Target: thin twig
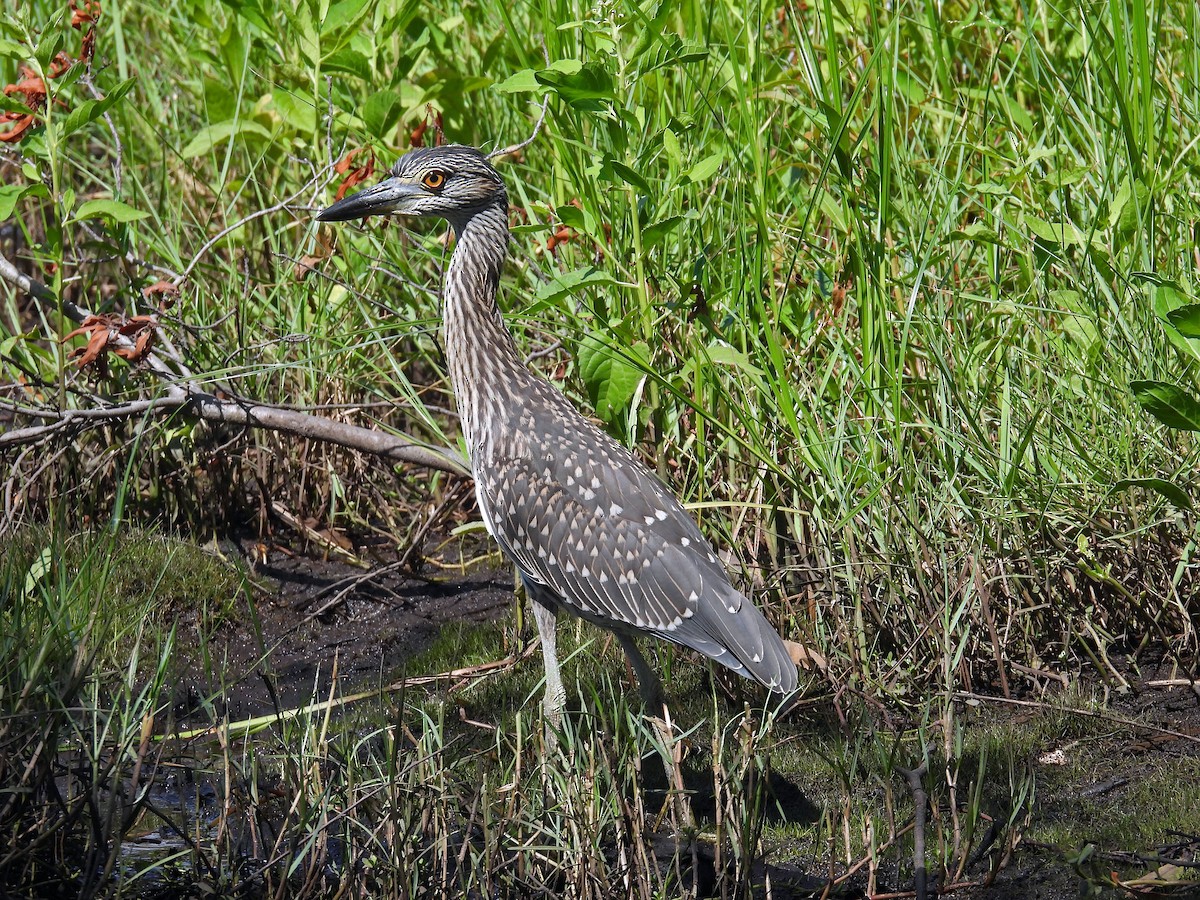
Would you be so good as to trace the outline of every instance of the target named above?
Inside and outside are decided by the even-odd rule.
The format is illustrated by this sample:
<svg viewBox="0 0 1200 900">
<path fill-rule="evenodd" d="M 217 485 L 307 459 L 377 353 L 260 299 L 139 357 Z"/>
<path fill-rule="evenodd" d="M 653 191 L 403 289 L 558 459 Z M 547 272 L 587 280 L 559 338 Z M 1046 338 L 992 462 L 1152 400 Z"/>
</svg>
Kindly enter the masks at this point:
<svg viewBox="0 0 1200 900">
<path fill-rule="evenodd" d="M 543 100 L 539 117 L 532 132 L 528 138 L 518 143 L 488 154 L 487 158 L 491 160 L 499 157 L 516 153 L 528 146 L 537 138 L 546 117 L 550 96 L 548 92 Z"/>
<path fill-rule="evenodd" d="M 187 278 L 203 257 L 212 247 L 229 234 L 252 221 L 281 211 L 294 204 L 301 195 L 307 192 L 315 180 L 321 176 L 317 176 L 287 198 L 272 206 L 251 213 L 223 229 L 207 241 L 199 250 L 185 269 L 173 282 L 177 286 Z M 325 171 L 329 173 L 324 182 L 317 189 L 317 193 L 333 180 L 335 174 L 332 165 L 326 167 Z"/>
</svg>

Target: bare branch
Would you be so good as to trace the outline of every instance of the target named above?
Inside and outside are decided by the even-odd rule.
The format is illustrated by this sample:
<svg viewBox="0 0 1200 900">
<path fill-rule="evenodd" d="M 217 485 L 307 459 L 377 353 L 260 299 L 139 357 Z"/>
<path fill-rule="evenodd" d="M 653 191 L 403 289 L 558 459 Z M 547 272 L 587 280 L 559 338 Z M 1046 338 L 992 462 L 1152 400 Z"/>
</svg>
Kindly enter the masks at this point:
<svg viewBox="0 0 1200 900">
<path fill-rule="evenodd" d="M 468 477 L 470 473 L 461 456 L 453 451 L 424 446 L 406 438 L 297 411 L 276 408 L 245 399 L 223 399 L 203 390 L 193 381 L 174 371 L 154 352 L 145 355 L 143 364 L 167 384 L 165 395 L 140 405 L 133 403 L 121 407 L 49 412 L 42 410 L 21 410 L 22 414 L 43 418 L 60 417 L 49 424 L 0 433 L 0 446 L 25 444 L 42 439 L 56 431 L 88 422 L 180 408 L 209 422 L 247 428 L 261 428 L 333 444 L 384 458 L 393 462 L 405 462 Z M 46 304 L 59 302 L 53 293 L 39 282 L 19 272 L 9 260 L 0 255 L 0 278 Z M 63 298 L 60 305 L 64 315 L 80 323 L 91 314 L 88 310 Z M 133 349 L 134 341 L 115 333 L 109 343 Z"/>
<path fill-rule="evenodd" d="M 537 137 L 544 123 L 547 112 L 550 96 L 548 92 L 543 100 L 539 117 L 536 123 L 533 131 L 528 138 L 521 142 L 493 152 L 487 155 L 489 160 L 502 156 L 509 155 L 518 152 L 531 144 Z"/>
</svg>

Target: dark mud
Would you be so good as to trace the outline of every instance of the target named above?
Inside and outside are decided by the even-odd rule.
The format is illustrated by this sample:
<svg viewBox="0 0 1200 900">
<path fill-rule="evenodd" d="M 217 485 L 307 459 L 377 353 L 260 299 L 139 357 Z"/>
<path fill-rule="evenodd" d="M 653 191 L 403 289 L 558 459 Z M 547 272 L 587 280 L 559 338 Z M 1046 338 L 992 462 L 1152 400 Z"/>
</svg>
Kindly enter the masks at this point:
<svg viewBox="0 0 1200 900">
<path fill-rule="evenodd" d="M 212 698 L 218 712 L 235 721 L 291 708 L 328 697 L 336 659 L 340 694 L 390 683 L 408 674 L 434 674 L 408 670 L 412 658 L 429 648 L 446 625 L 492 621 L 511 613 L 514 601 L 512 570 L 483 568 L 460 574 L 439 573 L 437 579 L 420 577 L 391 564 L 369 571 L 345 563 L 276 552 L 254 567 L 254 579 L 260 586 L 246 621 L 228 621 L 214 633 L 209 655 L 220 663 L 218 671 L 196 678 L 206 668 L 184 654 L 192 680 L 181 684 L 180 711 L 198 712 L 200 696 Z"/>
<path fill-rule="evenodd" d="M 254 578 L 260 586 L 246 621 L 227 621 L 211 636 L 208 671 L 195 656 L 182 669 L 190 674 L 176 706 L 180 729 L 212 723 L 199 698 L 206 697 L 219 714 L 237 720 L 276 712 L 328 697 L 336 658 L 340 694 L 390 683 L 403 676 L 435 674 L 411 669 L 412 658 L 432 645 L 446 626 L 500 620 L 513 614 L 512 571 L 502 568 L 425 578 L 387 564 L 369 572 L 341 562 L 319 560 L 277 551 L 254 566 Z M 1152 726 L 1139 732 L 1116 728 L 1102 767 L 1090 772 L 1085 783 L 1063 785 L 1051 761 L 1039 762 L 1037 818 L 1051 823 L 1123 804 L 1137 802 L 1135 788 L 1165 757 L 1196 756 L 1200 746 L 1187 736 L 1200 736 L 1200 708 L 1189 687 L 1161 683 L 1179 675 L 1166 667 L 1130 674 L 1131 690 L 1109 696 L 1108 712 L 1123 718 L 1136 718 Z M 1102 886 L 1104 866 L 1121 862 L 1098 856 L 1087 859 L 1027 841 L 989 885 L 955 885 L 951 894 L 976 900 L 1066 900 L 1082 896 L 1123 897 L 1129 892 Z M 825 864 L 792 858 L 777 849 L 771 863 L 757 870 L 759 884 L 770 882 L 773 899 L 820 896 L 826 881 Z M 819 807 L 782 776 L 772 791 L 792 822 L 810 825 L 820 817 Z M 696 877 L 700 887 L 715 881 L 711 846 L 695 848 Z M 157 829 L 132 844 L 135 855 L 172 844 L 169 829 Z M 696 814 L 703 820 L 713 799 L 704 778 L 697 779 L 693 797 Z M 1015 704 L 988 708 L 1019 725 L 1032 709 Z M 864 881 L 854 878 L 829 896 L 868 897 Z M 1175 858 L 1186 863 L 1200 854 L 1200 841 L 1183 841 Z M 653 849 L 666 862 L 675 851 L 673 839 L 661 834 Z M 913 886 L 894 879 L 890 885 L 876 884 L 876 890 L 903 897 Z M 1167 890 L 1150 896 L 1200 896 L 1200 892 Z M 203 818 L 204 797 L 192 800 L 193 815 Z M 976 867 L 967 877 L 978 883 L 984 876 Z M 1148 857 L 1143 871 L 1151 872 L 1156 864 Z M 1139 848 L 1150 857 L 1158 848 Z M 540 666 L 533 657 L 522 665 Z"/>
</svg>

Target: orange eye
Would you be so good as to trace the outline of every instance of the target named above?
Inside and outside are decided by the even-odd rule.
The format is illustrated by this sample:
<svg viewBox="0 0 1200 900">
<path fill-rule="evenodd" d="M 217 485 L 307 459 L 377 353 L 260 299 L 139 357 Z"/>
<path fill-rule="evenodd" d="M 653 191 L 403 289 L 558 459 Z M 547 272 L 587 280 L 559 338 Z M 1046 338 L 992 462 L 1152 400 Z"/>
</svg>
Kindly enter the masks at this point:
<svg viewBox="0 0 1200 900">
<path fill-rule="evenodd" d="M 443 172 L 439 171 L 432 171 L 425 175 L 422 181 L 423 186 L 431 190 L 438 190 L 445 184 L 445 176 Z"/>
</svg>

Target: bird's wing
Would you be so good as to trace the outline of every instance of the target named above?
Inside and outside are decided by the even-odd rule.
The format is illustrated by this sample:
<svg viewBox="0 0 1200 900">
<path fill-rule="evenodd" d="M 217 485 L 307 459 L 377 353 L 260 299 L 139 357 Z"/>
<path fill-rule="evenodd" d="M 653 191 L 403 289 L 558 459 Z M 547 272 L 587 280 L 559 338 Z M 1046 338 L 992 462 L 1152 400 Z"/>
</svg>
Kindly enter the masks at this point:
<svg viewBox="0 0 1200 900">
<path fill-rule="evenodd" d="M 688 513 L 632 455 L 583 419 L 568 429 L 557 429 L 553 445 L 532 438 L 522 442 L 526 452 L 519 456 L 495 454 L 476 470 L 487 525 L 505 552 L 527 576 L 550 588 L 580 614 L 606 625 L 650 633 L 705 653 L 728 667 L 780 690 L 794 688 L 797 674 L 779 637 L 760 612 L 733 587 L 711 548 Z"/>
</svg>

